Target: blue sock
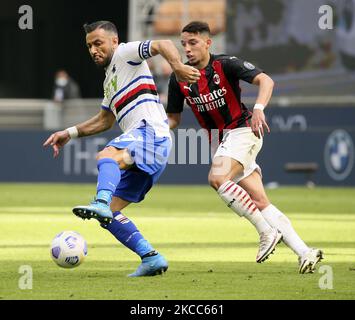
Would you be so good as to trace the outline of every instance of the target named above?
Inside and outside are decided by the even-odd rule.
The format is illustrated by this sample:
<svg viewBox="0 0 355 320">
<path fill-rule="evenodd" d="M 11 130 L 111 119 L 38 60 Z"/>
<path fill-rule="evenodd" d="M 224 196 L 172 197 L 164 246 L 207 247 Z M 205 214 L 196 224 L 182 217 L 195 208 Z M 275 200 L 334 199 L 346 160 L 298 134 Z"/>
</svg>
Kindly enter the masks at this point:
<svg viewBox="0 0 355 320">
<path fill-rule="evenodd" d="M 112 199 L 112 195 L 115 191 L 120 181 L 121 177 L 121 172 L 118 163 L 114 160 L 110 158 L 104 158 L 99 160 L 97 165 L 99 173 L 98 174 L 97 195 L 97 199 L 101 199 L 106 201 L 109 205 Z"/>
<path fill-rule="evenodd" d="M 142 257 L 151 252 L 155 250 L 154 249 L 147 240 L 145 240 L 143 236 L 139 231 L 132 221 L 126 217 L 120 212 L 118 211 L 113 213 L 114 218 L 111 223 L 106 226 L 102 226 L 113 234 L 113 236 L 123 244 L 141 257 Z"/>
</svg>

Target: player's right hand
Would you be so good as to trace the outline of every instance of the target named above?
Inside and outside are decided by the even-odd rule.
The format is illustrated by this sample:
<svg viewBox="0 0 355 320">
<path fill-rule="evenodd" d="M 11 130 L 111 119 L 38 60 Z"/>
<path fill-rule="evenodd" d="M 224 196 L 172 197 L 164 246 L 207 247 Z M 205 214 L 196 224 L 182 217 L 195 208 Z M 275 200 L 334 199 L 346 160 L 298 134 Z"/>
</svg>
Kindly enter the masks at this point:
<svg viewBox="0 0 355 320">
<path fill-rule="evenodd" d="M 268 133 L 270 133 L 270 129 L 266 121 L 264 112 L 261 110 L 255 110 L 254 108 L 253 113 L 251 120 L 251 127 L 254 134 L 254 135 L 260 139 L 261 138 L 264 136 L 264 128 L 266 129 Z"/>
<path fill-rule="evenodd" d="M 43 145 L 44 147 L 51 146 L 53 146 L 52 147 L 54 151 L 53 156 L 54 158 L 58 156 L 59 154 L 60 148 L 61 148 L 70 140 L 70 136 L 68 131 L 66 130 L 62 130 L 64 131 L 59 131 L 54 133 L 45 141 Z"/>
<path fill-rule="evenodd" d="M 199 70 L 191 66 L 181 63 L 178 67 L 174 69 L 174 72 L 178 81 L 181 82 L 196 83 L 199 79 L 201 75 Z"/>
</svg>

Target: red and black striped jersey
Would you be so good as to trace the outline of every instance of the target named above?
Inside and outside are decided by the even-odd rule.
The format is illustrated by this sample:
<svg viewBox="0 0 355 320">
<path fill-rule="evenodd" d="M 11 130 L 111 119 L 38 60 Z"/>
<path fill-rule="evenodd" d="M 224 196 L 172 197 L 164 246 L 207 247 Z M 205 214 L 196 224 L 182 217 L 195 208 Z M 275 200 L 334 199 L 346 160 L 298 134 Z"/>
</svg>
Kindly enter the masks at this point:
<svg viewBox="0 0 355 320">
<path fill-rule="evenodd" d="M 168 102 L 166 112 L 169 113 L 182 113 L 185 98 L 187 103 L 191 108 L 201 126 L 210 132 L 213 129 L 218 129 L 220 134 L 223 134 L 223 130 L 241 127 L 250 126 L 249 122 L 251 115 L 247 108 L 241 101 L 241 90 L 239 84 L 239 80 L 243 80 L 251 83 L 256 75 L 263 72 L 250 63 L 233 56 L 223 55 L 211 55 L 208 65 L 204 69 L 200 70 L 201 76 L 198 82 L 190 85 L 186 82 L 178 82 L 174 73 L 171 74 L 169 82 Z"/>
</svg>

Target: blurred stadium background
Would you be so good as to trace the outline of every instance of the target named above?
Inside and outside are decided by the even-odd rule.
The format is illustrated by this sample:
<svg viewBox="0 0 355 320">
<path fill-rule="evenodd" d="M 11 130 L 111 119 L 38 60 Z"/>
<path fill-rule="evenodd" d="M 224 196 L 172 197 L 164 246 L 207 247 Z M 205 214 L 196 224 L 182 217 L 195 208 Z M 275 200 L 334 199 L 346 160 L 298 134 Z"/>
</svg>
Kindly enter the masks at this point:
<svg viewBox="0 0 355 320">
<path fill-rule="evenodd" d="M 179 33 L 183 25 L 192 20 L 206 20 L 210 25 L 214 36 L 213 53 L 225 52 L 246 59 L 259 66 L 272 76 L 276 84 L 273 99 L 266 113 L 273 133 L 265 138 L 265 146 L 258 158 L 264 169 L 264 181 L 272 186 L 298 184 L 355 186 L 354 156 L 355 118 L 355 0 L 202 0 L 138 0 L 110 2 L 100 5 L 85 1 L 48 1 L 32 0 L 25 3 L 33 8 L 33 30 L 21 30 L 18 25 L 22 1 L 2 1 L 0 13 L 0 34 L 2 41 L 0 53 L 0 148 L 2 155 L 1 163 L 6 170 L 0 170 L 0 181 L 25 182 L 39 181 L 48 182 L 94 182 L 96 173 L 95 153 L 113 136 L 112 132 L 91 138 L 75 141 L 66 147 L 59 161 L 53 161 L 48 150 L 42 150 L 42 142 L 50 131 L 70 126 L 96 113 L 101 102 L 103 73 L 91 61 L 85 45 L 82 27 L 83 23 L 101 19 L 112 20 L 118 27 L 121 41 L 161 38 L 172 38 L 179 48 Z M 178 184 L 205 184 L 209 164 L 173 164 L 174 158 L 161 179 L 161 183 Z M 54 76 L 59 69 L 64 69 L 80 88 L 80 94 L 74 99 L 54 99 Z M 160 58 L 156 57 L 150 61 L 164 104 L 169 70 Z M 318 24 L 320 18 L 319 7 L 325 4 L 332 6 L 334 29 L 322 30 Z M 257 88 L 241 82 L 245 104 L 252 108 Z M 190 110 L 185 110 L 183 127 L 197 127 Z"/>
</svg>

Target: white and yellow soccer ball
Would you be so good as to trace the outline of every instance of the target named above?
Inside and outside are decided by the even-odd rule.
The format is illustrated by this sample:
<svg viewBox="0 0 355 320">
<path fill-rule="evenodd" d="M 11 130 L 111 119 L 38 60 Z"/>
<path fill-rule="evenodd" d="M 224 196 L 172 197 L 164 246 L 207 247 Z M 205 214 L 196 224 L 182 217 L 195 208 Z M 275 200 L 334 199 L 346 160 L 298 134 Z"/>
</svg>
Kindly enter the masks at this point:
<svg viewBox="0 0 355 320">
<path fill-rule="evenodd" d="M 80 265 L 84 260 L 88 253 L 87 248 L 87 244 L 84 238 L 78 233 L 74 231 L 63 231 L 55 236 L 51 244 L 50 254 L 54 262 L 59 266 L 65 268 L 74 268 Z"/>
</svg>

